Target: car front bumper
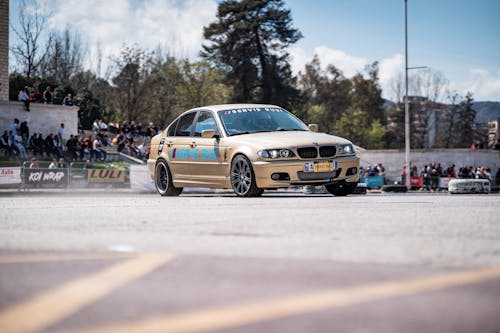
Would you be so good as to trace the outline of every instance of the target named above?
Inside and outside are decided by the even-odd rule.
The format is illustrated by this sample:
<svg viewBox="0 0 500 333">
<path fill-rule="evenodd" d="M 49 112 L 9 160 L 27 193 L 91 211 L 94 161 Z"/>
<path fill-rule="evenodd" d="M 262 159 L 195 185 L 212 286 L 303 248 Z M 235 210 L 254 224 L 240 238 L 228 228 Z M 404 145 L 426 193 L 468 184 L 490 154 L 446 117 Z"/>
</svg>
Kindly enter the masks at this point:
<svg viewBox="0 0 500 333">
<path fill-rule="evenodd" d="M 333 161 L 336 167 L 333 171 L 321 172 L 314 172 L 306 171 L 306 163 L 313 163 L 318 160 L 298 160 L 256 161 L 252 163 L 256 179 L 257 187 L 264 189 L 279 188 L 284 188 L 293 185 L 318 185 L 329 184 L 339 182 L 358 182 L 359 178 L 359 158 L 355 156 L 346 156 L 333 159 L 320 160 L 318 161 Z"/>
</svg>

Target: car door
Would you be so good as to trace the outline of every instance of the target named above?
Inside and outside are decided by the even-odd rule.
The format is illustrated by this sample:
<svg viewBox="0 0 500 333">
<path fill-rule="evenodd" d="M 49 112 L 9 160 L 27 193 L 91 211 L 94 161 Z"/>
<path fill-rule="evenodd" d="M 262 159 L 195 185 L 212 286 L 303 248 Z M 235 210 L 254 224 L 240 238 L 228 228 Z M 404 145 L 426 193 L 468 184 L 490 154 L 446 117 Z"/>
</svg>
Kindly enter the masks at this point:
<svg viewBox="0 0 500 333">
<path fill-rule="evenodd" d="M 174 181 L 177 182 L 189 183 L 193 181 L 193 162 L 196 158 L 193 145 L 193 126 L 196 114 L 196 112 L 190 112 L 180 117 L 177 122 L 177 125 L 173 131 L 173 136 L 167 136 L 164 143 L 167 147 L 169 159 L 169 165 Z"/>
<path fill-rule="evenodd" d="M 225 176 L 224 169 L 221 165 L 222 161 L 222 157 L 220 143 L 220 131 L 216 123 L 215 118 L 211 111 L 202 110 L 198 112 L 194 127 L 194 136 L 191 145 L 192 149 L 196 150 L 197 158 L 193 160 L 193 169 L 192 167 L 193 176 L 200 184 L 208 186 L 220 186 L 224 184 Z M 203 138 L 201 132 L 205 130 L 213 130 L 216 134 L 216 138 Z"/>
</svg>

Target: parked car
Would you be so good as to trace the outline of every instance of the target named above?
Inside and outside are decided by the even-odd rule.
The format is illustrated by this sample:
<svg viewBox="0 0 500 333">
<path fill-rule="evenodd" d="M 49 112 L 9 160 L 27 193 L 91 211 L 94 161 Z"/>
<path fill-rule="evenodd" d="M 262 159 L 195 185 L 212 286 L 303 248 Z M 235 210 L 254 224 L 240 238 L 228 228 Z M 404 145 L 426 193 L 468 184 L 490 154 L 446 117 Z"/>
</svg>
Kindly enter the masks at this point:
<svg viewBox="0 0 500 333">
<path fill-rule="evenodd" d="M 236 195 L 243 197 L 260 196 L 264 190 L 286 188 L 293 185 L 324 185 L 329 193 L 338 196 L 348 195 L 355 190 L 359 177 L 359 161 L 351 141 L 335 136 L 317 132 L 317 126 L 311 125 L 309 127 L 292 114 L 278 106 L 255 104 L 233 104 L 201 107 L 186 111 L 173 121 L 163 132 L 152 138 L 150 157 L 147 162 L 151 175 L 161 196 L 178 196 L 184 187 L 226 188 L 233 190 Z"/>
</svg>

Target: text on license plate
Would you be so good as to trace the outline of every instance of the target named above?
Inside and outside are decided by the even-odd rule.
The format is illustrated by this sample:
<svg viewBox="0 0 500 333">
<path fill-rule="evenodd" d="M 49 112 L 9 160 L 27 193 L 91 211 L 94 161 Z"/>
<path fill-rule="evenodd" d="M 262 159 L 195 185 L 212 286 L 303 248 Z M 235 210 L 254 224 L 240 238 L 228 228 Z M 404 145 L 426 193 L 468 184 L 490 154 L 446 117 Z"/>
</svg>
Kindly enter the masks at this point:
<svg viewBox="0 0 500 333">
<path fill-rule="evenodd" d="M 338 162 L 336 161 L 318 161 L 314 162 L 305 162 L 304 169 L 305 172 L 330 172 L 338 169 Z"/>
</svg>

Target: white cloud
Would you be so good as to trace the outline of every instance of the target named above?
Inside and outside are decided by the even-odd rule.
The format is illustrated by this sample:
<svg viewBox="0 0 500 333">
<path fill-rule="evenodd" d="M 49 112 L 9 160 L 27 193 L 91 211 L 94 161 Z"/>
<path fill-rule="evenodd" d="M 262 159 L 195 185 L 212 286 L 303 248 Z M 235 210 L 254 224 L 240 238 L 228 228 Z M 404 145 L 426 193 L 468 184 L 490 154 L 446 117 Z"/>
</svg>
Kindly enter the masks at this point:
<svg viewBox="0 0 500 333">
<path fill-rule="evenodd" d="M 463 82 L 452 82 L 451 85 L 452 90 L 458 91 L 459 93 L 464 95 L 468 92 L 471 92 L 476 101 L 484 101 L 491 100 L 496 101 L 500 100 L 500 68 L 495 72 L 490 72 L 489 70 L 481 68 L 474 68 L 469 70 L 469 75 Z"/>
<path fill-rule="evenodd" d="M 67 27 L 78 30 L 87 41 L 91 52 L 99 42 L 105 58 L 111 55 L 117 55 L 123 44 L 131 44 L 136 43 L 144 48 L 152 49 L 161 44 L 169 50 L 175 50 L 176 56 L 193 58 L 197 56 L 203 41 L 203 27 L 214 21 L 218 3 L 214 0 L 187 0 L 183 1 L 169 0 L 109 0 L 105 1 L 97 0 L 55 0 L 51 1 L 39 0 L 40 6 L 47 5 L 51 13 L 48 23 L 51 29 L 62 31 Z"/>
<path fill-rule="evenodd" d="M 331 64 L 340 69 L 346 77 L 351 77 L 358 73 L 362 73 L 366 65 L 370 64 L 374 61 L 363 57 L 359 57 L 347 54 L 343 51 L 330 48 L 325 46 L 321 46 L 314 49 L 314 52 L 308 54 L 303 48 L 295 47 L 290 49 L 292 67 L 295 73 L 303 71 L 306 63 L 310 62 L 315 54 L 319 56 L 318 57 L 323 70 Z M 384 98 L 390 98 L 392 93 L 391 82 L 399 76 L 403 69 L 403 56 L 400 54 L 395 54 L 379 61 L 379 73 L 380 83 L 383 89 Z"/>
</svg>

